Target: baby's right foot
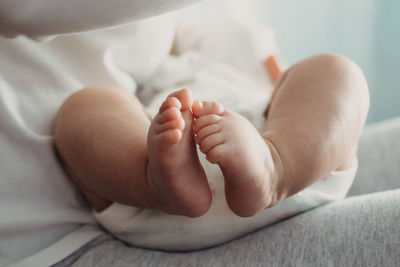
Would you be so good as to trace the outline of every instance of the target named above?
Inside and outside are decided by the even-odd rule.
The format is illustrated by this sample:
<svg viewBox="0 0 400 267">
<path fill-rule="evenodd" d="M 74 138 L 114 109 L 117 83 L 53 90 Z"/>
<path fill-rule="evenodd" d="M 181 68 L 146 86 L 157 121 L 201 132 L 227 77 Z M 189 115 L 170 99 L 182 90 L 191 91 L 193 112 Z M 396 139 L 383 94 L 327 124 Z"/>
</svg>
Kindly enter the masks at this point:
<svg viewBox="0 0 400 267">
<path fill-rule="evenodd" d="M 192 97 L 189 90 L 183 89 L 172 94 L 165 100 L 161 107 L 159 112 L 154 118 L 151 124 L 148 135 L 148 153 L 150 170 L 148 176 L 148 182 L 150 190 L 159 203 L 161 209 L 169 213 L 184 215 L 191 217 L 197 217 L 202 215 L 210 208 L 212 197 L 211 192 L 206 175 L 202 167 L 198 158 L 197 150 L 192 130 L 193 118 L 190 109 L 192 102 Z"/>
<path fill-rule="evenodd" d="M 227 202 L 232 211 L 238 215 L 244 217 L 252 216 L 264 209 L 276 204 L 284 197 L 279 192 L 280 184 L 279 186 L 280 168 L 276 168 L 275 162 L 279 162 L 277 154 L 268 142 L 268 140 L 264 140 L 251 123 L 246 119 L 238 114 L 225 109 L 220 104 L 213 102 L 203 102 L 201 103 L 196 101 L 193 105 L 192 110 L 196 119 L 193 130 L 196 134 L 195 140 L 199 145 L 202 152 L 206 154 L 208 160 L 212 163 L 218 164 L 225 178 L 225 191 Z"/>
</svg>

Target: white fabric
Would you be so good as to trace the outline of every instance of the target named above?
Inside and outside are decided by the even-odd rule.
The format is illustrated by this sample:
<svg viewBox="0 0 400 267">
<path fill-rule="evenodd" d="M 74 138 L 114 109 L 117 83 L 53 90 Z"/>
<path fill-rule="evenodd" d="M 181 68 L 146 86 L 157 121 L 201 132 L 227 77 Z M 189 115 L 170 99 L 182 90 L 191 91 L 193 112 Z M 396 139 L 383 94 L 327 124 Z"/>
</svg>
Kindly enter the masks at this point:
<svg viewBox="0 0 400 267">
<path fill-rule="evenodd" d="M 174 17 L 166 16 L 118 27 L 82 33 L 73 32 L 109 27 L 136 19 L 156 14 L 191 3 L 191 0 L 162 1 L 153 0 L 139 1 L 117 0 L 113 1 L 65 0 L 61 1 L 41 0 L 0 0 L 0 191 L 0 265 L 27 266 L 29 262 L 37 266 L 49 265 L 61 259 L 87 242 L 101 232 L 90 226 L 96 222 L 75 185 L 70 181 L 54 153 L 52 132 L 54 119 L 61 104 L 69 95 L 86 86 L 99 85 L 118 87 L 135 94 L 138 84 L 156 94 L 156 98 L 149 98 L 150 93 L 142 91 L 143 98 L 153 112 L 165 94 L 177 87 L 178 83 L 168 82 L 168 73 L 180 83 L 187 73 L 181 77 L 178 66 L 187 66 L 184 60 L 194 60 L 194 67 L 198 66 L 200 72 L 190 78 L 188 85 L 192 85 L 197 97 L 202 96 L 202 88 L 210 83 L 210 79 L 215 79 L 223 95 L 209 87 L 204 93 L 205 98 L 217 98 L 229 106 L 235 106 L 236 100 L 226 98 L 226 92 L 230 92 L 236 99 L 240 99 L 237 84 L 251 85 L 249 103 L 238 102 L 239 111 L 244 114 L 255 98 L 254 111 L 261 110 L 268 100 L 265 74 L 245 70 L 233 62 L 227 63 L 225 59 L 217 58 L 215 65 L 210 58 L 202 59 L 203 55 L 191 52 L 195 39 L 176 49 L 182 53 L 182 57 L 171 57 L 169 53 L 172 47 L 176 30 Z M 255 49 L 246 51 L 245 59 L 251 53 L 264 56 L 265 52 Z M 43 44 L 31 40 L 54 35 Z M 183 27 L 177 36 L 187 36 L 187 28 Z M 250 66 L 255 70 L 261 67 L 257 64 Z M 169 69 L 174 63 L 178 69 Z M 18 37 L 12 40 L 4 37 Z M 187 69 L 196 72 L 195 67 Z M 56 35 L 62 33 L 71 33 L 67 35 Z M 205 53 L 210 55 L 208 50 L 204 48 Z M 158 78 L 150 82 L 153 76 Z"/>
<path fill-rule="evenodd" d="M 34 38 L 38 38 L 53 35 L 79 32 L 102 28 L 122 25 L 136 20 L 158 15 L 199 1 L 201 0 L 112 0 L 61 0 L 57 1 L 51 0 L 0 0 L 0 35 L 8 37 L 15 37 L 22 34 Z"/>
<path fill-rule="evenodd" d="M 159 249 L 171 251 L 187 251 L 209 247 L 229 241 L 246 234 L 304 211 L 314 208 L 332 201 L 344 198 L 352 183 L 357 169 L 357 165 L 348 170 L 340 172 L 333 172 L 327 179 L 313 185 L 293 196 L 283 201 L 274 207 L 263 211 L 254 217 L 246 218 L 239 217 L 231 212 L 225 201 L 221 176 L 217 169 L 213 170 L 206 165 L 206 172 L 213 185 L 214 197 L 210 210 L 200 218 L 190 218 L 182 216 L 170 215 L 158 211 L 141 209 L 115 203 L 101 213 L 95 214 L 98 220 L 114 235 L 132 245 L 148 248 Z"/>
<path fill-rule="evenodd" d="M 71 254 L 84 244 L 93 239 L 99 236 L 102 232 L 99 231 L 98 227 L 91 225 L 80 227 L 80 228 L 66 235 L 54 243 L 35 254 L 29 257 L 23 259 L 8 266 L 10 267 L 25 266 L 50 266 L 64 258 L 68 255 Z"/>
<path fill-rule="evenodd" d="M 252 24 L 245 24 L 227 20 L 212 20 L 207 23 L 186 20 L 178 26 L 174 49 L 177 55 L 169 55 L 143 90 L 142 99 L 149 99 L 148 109 L 154 116 L 161 103 L 170 92 L 186 86 L 192 90 L 196 99 L 220 101 L 227 108 L 240 113 L 248 118 L 260 130 L 264 120 L 263 113 L 268 102 L 270 86 L 267 75 L 262 63 L 267 56 L 277 52 L 271 31 L 267 28 L 260 28 Z M 226 204 L 223 177 L 218 167 L 207 162 L 203 154 L 199 154 L 213 192 L 213 202 L 209 211 L 200 218 L 188 218 L 183 216 L 169 215 L 159 211 L 136 208 L 116 203 L 100 213 L 93 213 L 102 225 L 117 237 L 135 246 L 168 250 L 192 250 L 217 245 L 293 215 L 335 200 L 344 198 L 352 183 L 357 169 L 357 163 L 349 170 L 334 173 L 282 202 L 276 206 L 250 218 L 241 218 L 235 215 Z"/>
<path fill-rule="evenodd" d="M 35 38 L 67 32 L 88 30 L 113 25 L 156 14 L 194 2 L 190 0 L 160 1 L 153 0 L 139 1 L 89 1 L 67 0 L 57 1 L 37 0 L 33 1 L 15 0 L 0 0 L 0 186 L 0 267 L 14 262 L 17 266 L 21 265 L 26 257 L 37 266 L 43 266 L 54 263 L 86 243 L 101 232 L 93 227 L 82 227 L 86 225 L 94 225 L 96 222 L 78 190 L 68 177 L 57 159 L 53 146 L 53 121 L 63 101 L 74 92 L 88 85 L 101 85 L 119 87 L 130 92 L 135 93 L 137 83 L 145 82 L 168 55 L 173 42 L 175 27 L 175 22 L 172 16 L 164 16 L 115 28 L 65 35 L 53 36 L 48 42 L 38 43 L 27 37 Z M 81 236 L 72 243 L 70 235 Z M 3 36 L 18 37 L 14 39 L 7 39 Z M 47 258 L 51 254 L 51 263 Z M 137 63 L 132 65 L 130 61 Z"/>
</svg>

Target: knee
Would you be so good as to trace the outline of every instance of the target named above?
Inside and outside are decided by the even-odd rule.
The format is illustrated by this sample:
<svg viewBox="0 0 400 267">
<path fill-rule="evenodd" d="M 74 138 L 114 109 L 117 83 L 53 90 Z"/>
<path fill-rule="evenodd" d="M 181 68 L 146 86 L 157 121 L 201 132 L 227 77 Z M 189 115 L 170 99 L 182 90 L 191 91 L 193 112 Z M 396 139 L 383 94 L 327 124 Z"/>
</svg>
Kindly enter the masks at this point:
<svg viewBox="0 0 400 267">
<path fill-rule="evenodd" d="M 62 147 L 62 144 L 72 135 L 73 131 L 77 129 L 76 125 L 81 125 L 81 122 L 88 118 L 94 106 L 101 108 L 102 102 L 111 101 L 117 97 L 128 97 L 124 95 L 125 91 L 109 87 L 88 87 L 75 92 L 65 100 L 59 109 L 55 119 L 54 128 L 54 135 L 56 147 Z"/>
<path fill-rule="evenodd" d="M 305 60 L 293 66 L 289 71 L 293 71 L 296 70 L 301 76 L 315 79 L 319 77 L 323 77 L 326 83 L 337 84 L 340 86 L 326 86 L 326 88 L 333 88 L 337 91 L 341 91 L 339 95 L 350 100 L 362 115 L 366 118 L 370 104 L 370 99 L 369 90 L 366 78 L 363 72 L 357 63 L 346 57 L 332 54 L 321 54 Z"/>
<path fill-rule="evenodd" d="M 62 104 L 58 111 L 54 124 L 54 139 L 55 147 L 59 153 L 63 154 L 63 149 L 70 147 L 70 137 L 73 136 L 75 121 L 82 117 L 80 112 L 82 106 L 89 98 L 89 92 L 85 89 L 76 92 L 69 96 Z"/>
<path fill-rule="evenodd" d="M 337 74 L 335 75 L 341 76 L 337 79 L 342 79 L 345 85 L 343 89 L 347 94 L 352 101 L 352 103 L 365 122 L 367 116 L 370 105 L 370 98 L 368 84 L 365 76 L 362 70 L 357 63 L 350 59 L 346 57 L 337 55 L 328 54 L 326 55 L 321 55 L 323 62 L 331 72 Z"/>
<path fill-rule="evenodd" d="M 68 130 L 71 123 L 75 120 L 81 117 L 81 113 L 85 108 L 85 104 L 90 103 L 90 99 L 95 95 L 95 88 L 86 88 L 75 92 L 71 95 L 64 101 L 59 109 L 55 120 L 54 131 L 55 138 L 56 144 L 62 142 L 64 136 L 65 130 Z"/>
<path fill-rule="evenodd" d="M 67 108 L 71 109 L 72 108 L 84 108 L 92 103 L 101 103 L 105 101 L 109 102 L 114 100 L 131 98 L 134 96 L 124 91 L 124 90 L 112 87 L 107 87 L 93 86 L 91 87 L 86 87 L 82 89 L 77 91 L 68 97 L 63 104 L 60 109 L 60 111 Z"/>
<path fill-rule="evenodd" d="M 106 103 L 121 102 L 127 102 L 129 103 L 133 101 L 140 103 L 137 98 L 121 89 L 110 87 L 98 87 L 94 86 L 92 87 L 87 87 L 75 92 L 67 98 L 61 106 L 58 112 L 56 120 L 56 124 L 65 119 L 71 117 L 80 118 L 72 115 L 84 115 L 87 110 L 92 108 L 93 104 L 99 107 Z"/>
<path fill-rule="evenodd" d="M 315 64 L 315 68 L 318 68 L 322 71 L 328 72 L 333 78 L 339 79 L 344 81 L 349 86 L 344 86 L 344 90 L 351 90 L 357 93 L 361 97 L 367 97 L 369 102 L 369 93 L 367 81 L 365 76 L 359 65 L 352 60 L 346 57 L 338 55 L 330 54 L 323 54 L 314 57 L 309 60 L 314 64 Z"/>
</svg>

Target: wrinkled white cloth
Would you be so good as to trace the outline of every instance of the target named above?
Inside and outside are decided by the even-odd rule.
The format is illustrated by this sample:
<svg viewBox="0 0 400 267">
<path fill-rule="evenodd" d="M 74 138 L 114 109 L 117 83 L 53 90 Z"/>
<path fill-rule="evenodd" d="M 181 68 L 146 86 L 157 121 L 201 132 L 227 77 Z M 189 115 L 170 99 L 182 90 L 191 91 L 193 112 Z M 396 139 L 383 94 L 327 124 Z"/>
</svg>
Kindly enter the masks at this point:
<svg viewBox="0 0 400 267">
<path fill-rule="evenodd" d="M 46 0 L 0 0 L 0 35 L 10 38 L 13 38 L 20 35 L 24 35 L 34 39 L 39 39 L 62 34 L 81 32 L 97 29 L 123 25 L 138 20 L 154 16 L 174 10 L 201 1 L 199 0 L 116 0 L 111 1 L 107 0 L 64 0 L 60 1 Z"/>
<path fill-rule="evenodd" d="M 150 81 L 140 89 L 139 94 L 153 117 L 157 112 L 161 103 L 170 92 L 185 87 L 190 88 L 196 99 L 222 102 L 224 106 L 245 116 L 260 130 L 264 122 L 263 114 L 269 100 L 271 85 L 262 63 L 266 57 L 277 53 L 272 31 L 266 27 L 262 27 L 252 24 L 240 23 L 234 20 L 211 20 L 206 23 L 192 20 L 184 20 L 178 25 L 175 40 L 174 55 L 169 55 L 163 62 Z M 223 177 L 217 165 L 211 165 L 199 151 L 200 158 L 206 172 L 213 194 L 213 202 L 209 212 L 198 218 L 188 218 L 183 216 L 169 215 L 159 211 L 131 207 L 115 203 L 101 213 L 93 212 L 99 222 L 114 235 L 132 245 L 149 248 L 183 251 L 204 248 L 220 244 L 293 215 L 335 200 L 344 198 L 352 183 L 357 169 L 357 164 L 347 171 L 333 172 L 316 183 L 293 196 L 251 218 L 239 218 L 228 207 L 225 199 Z"/>
<path fill-rule="evenodd" d="M 206 101 L 218 101 L 227 108 L 241 114 L 249 119 L 258 126 L 261 122 L 260 114 L 264 112 L 267 106 L 272 87 L 268 74 L 264 67 L 263 63 L 267 56 L 278 54 L 273 31 L 267 26 L 249 22 L 238 21 L 234 19 L 211 19 L 206 22 L 201 20 L 181 19 L 176 28 L 173 53 L 164 60 L 149 82 L 144 85 L 138 92 L 139 98 L 144 102 L 152 116 L 156 114 L 163 100 L 172 92 L 186 87 L 192 91 L 195 99 Z"/>
<path fill-rule="evenodd" d="M 187 251 L 209 247 L 224 243 L 251 232 L 297 214 L 333 201 L 344 198 L 353 181 L 357 169 L 357 165 L 347 171 L 334 172 L 319 182 L 283 201 L 276 206 L 263 211 L 254 217 L 246 218 L 239 217 L 232 213 L 226 203 L 224 196 L 222 176 L 217 167 L 214 169 L 206 164 L 205 168 L 214 193 L 213 203 L 209 211 L 201 217 L 195 218 L 166 214 L 159 211 L 142 209 L 115 203 L 102 212 L 95 215 L 102 225 L 114 235 L 132 245 L 147 248 L 160 249 L 170 251 Z"/>
<path fill-rule="evenodd" d="M 23 0 L 0 0 L 0 191 L 0 267 L 14 262 L 16 266 L 48 266 L 62 259 L 102 233 L 78 189 L 66 174 L 55 153 L 53 145 L 53 123 L 57 112 L 63 102 L 73 93 L 87 86 L 94 85 L 112 86 L 135 94 L 137 84 L 145 83 L 168 55 L 173 42 L 175 30 L 175 20 L 172 14 L 115 27 L 111 26 L 158 14 L 195 2 L 194 0 L 173 0 L 169 1 L 151 0 L 117 0 L 113 1 L 69 0 L 56 1 L 42 0 L 29 1 Z M 128 64 L 128 59 L 136 64 Z M 42 39 L 38 42 L 31 39 Z"/>
</svg>

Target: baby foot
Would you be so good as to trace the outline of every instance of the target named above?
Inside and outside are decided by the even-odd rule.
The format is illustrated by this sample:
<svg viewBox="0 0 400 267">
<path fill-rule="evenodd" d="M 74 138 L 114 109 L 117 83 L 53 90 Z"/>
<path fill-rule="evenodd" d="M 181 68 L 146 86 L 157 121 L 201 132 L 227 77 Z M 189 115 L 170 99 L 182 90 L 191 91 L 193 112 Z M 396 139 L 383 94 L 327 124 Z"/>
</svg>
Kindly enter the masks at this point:
<svg viewBox="0 0 400 267">
<path fill-rule="evenodd" d="M 172 94 L 165 100 L 160 108 L 159 112 L 154 118 L 151 124 L 148 135 L 148 152 L 150 172 L 148 176 L 149 186 L 153 195 L 158 201 L 163 210 L 170 213 L 185 215 L 191 217 L 197 217 L 203 215 L 210 207 L 212 198 L 211 193 L 205 172 L 201 165 L 199 160 L 192 130 L 193 118 L 190 109 L 192 102 L 192 97 L 189 90 L 183 89 Z"/>
<path fill-rule="evenodd" d="M 195 101 L 192 108 L 195 119 L 193 130 L 196 135 L 195 139 L 201 150 L 206 156 L 208 161 L 218 164 L 225 178 L 225 191 L 227 202 L 232 211 L 238 215 L 244 217 L 252 216 L 260 211 L 277 203 L 281 198 L 278 193 L 278 179 L 277 168 L 275 168 L 274 160 L 278 155 L 273 150 L 268 140 L 264 140 L 251 123 L 246 119 L 238 114 L 225 109 L 219 103 L 211 102 L 202 102 Z"/>
</svg>

